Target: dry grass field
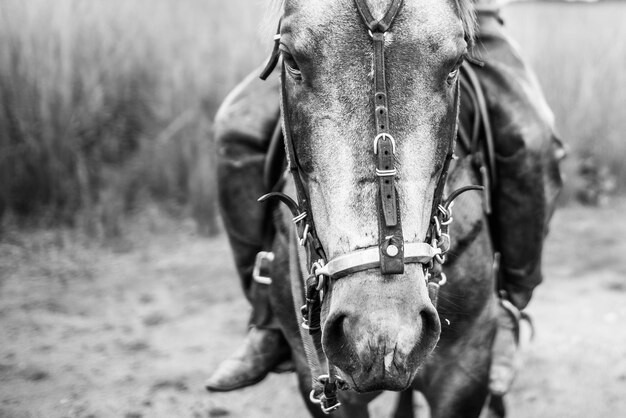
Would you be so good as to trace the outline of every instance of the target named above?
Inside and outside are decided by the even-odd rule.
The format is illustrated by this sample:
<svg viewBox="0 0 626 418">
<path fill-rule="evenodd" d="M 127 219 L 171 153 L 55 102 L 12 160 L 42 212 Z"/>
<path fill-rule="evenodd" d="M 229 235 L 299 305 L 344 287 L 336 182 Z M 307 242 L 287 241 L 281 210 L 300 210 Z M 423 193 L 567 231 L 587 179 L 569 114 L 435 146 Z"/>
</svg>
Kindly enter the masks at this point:
<svg viewBox="0 0 626 418">
<path fill-rule="evenodd" d="M 149 197 L 192 207 L 199 221 L 214 220 L 210 124 L 214 111 L 229 89 L 263 58 L 263 54 L 257 44 L 259 7 L 248 7 L 248 1 L 188 0 L 183 1 L 65 0 L 3 0 L 0 4 L 0 215 L 12 222 L 17 214 L 49 225 L 59 221 L 84 227 L 98 236 L 117 236 L 123 225 L 123 218 Z"/>
<path fill-rule="evenodd" d="M 560 135 L 570 150 L 570 158 L 563 164 L 569 180 L 567 195 L 583 186 L 578 175 L 582 157 L 591 156 L 598 166 L 607 167 L 610 174 L 616 181 L 615 188 L 623 193 L 626 189 L 626 167 L 621 160 L 626 153 L 626 144 L 622 134 L 626 129 L 626 121 L 623 110 L 626 106 L 626 77 L 622 69 L 626 67 L 626 27 L 622 22 L 626 12 L 626 3 L 621 0 L 594 4 L 535 3 L 510 5 L 504 14 L 506 24 L 515 40 L 519 43 L 522 55 L 527 58 L 536 72 L 549 102 L 555 114 Z"/>
<path fill-rule="evenodd" d="M 266 0 L 165 0 L 157 1 L 3 0 L 0 6 L 0 220 L 12 222 L 23 217 L 49 225 L 61 221 L 82 227 L 96 236 L 118 236 L 125 227 L 124 218 L 150 198 L 173 203 L 192 213 L 205 230 L 215 231 L 212 178 L 211 119 L 219 103 L 236 82 L 263 61 L 271 46 L 271 31 L 261 30 Z M 548 3 L 510 6 L 504 15 L 508 26 L 537 72 L 555 113 L 562 137 L 571 149 L 571 157 L 566 163 L 570 191 L 581 187 L 577 174 L 583 156 L 591 156 L 597 166 L 606 167 L 607 174 L 618 179 L 618 189 L 626 182 L 626 172 L 620 158 L 626 151 L 621 135 L 626 129 L 622 111 L 626 106 L 626 78 L 621 70 L 626 64 L 626 30 L 621 23 L 626 7 L 622 1 L 599 4 L 579 5 Z"/>
</svg>

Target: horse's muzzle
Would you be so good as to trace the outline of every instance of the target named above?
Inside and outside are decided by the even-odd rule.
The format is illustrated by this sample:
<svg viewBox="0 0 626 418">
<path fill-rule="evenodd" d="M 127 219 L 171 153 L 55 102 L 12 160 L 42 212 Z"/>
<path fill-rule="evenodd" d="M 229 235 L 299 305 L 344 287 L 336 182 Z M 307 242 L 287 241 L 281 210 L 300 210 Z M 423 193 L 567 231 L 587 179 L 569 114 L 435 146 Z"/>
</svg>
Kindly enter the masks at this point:
<svg viewBox="0 0 626 418">
<path fill-rule="evenodd" d="M 332 286 L 329 299 L 329 305 L 323 328 L 323 346 L 328 358 L 342 373 L 352 388 L 359 392 L 379 390 L 404 390 L 411 384 L 420 366 L 436 345 L 441 329 L 438 315 L 427 294 L 423 273 L 420 265 L 411 265 L 403 275 L 382 276 L 375 269 L 337 280 Z"/>
</svg>

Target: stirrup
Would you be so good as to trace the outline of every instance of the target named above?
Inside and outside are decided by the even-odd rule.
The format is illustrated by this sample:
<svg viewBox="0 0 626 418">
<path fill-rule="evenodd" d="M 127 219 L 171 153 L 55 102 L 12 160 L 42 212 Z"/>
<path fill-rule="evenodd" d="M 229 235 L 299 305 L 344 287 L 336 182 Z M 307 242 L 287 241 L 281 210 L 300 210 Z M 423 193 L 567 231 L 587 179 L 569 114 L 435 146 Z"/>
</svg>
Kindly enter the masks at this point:
<svg viewBox="0 0 626 418">
<path fill-rule="evenodd" d="M 268 285 L 272 285 L 272 280 L 270 274 L 270 270 L 271 264 L 275 257 L 273 252 L 262 251 L 256 254 L 255 262 L 252 275 L 254 281 L 261 284 Z"/>
<path fill-rule="evenodd" d="M 529 341 L 533 341 L 535 334 L 535 330 L 534 323 L 531 316 L 527 312 L 519 310 L 509 299 L 505 290 L 500 290 L 498 297 L 498 303 L 513 320 L 514 324 L 514 335 L 516 340 L 516 344 L 520 344 L 520 324 L 523 320 L 527 323 L 530 329 L 530 334 Z"/>
</svg>

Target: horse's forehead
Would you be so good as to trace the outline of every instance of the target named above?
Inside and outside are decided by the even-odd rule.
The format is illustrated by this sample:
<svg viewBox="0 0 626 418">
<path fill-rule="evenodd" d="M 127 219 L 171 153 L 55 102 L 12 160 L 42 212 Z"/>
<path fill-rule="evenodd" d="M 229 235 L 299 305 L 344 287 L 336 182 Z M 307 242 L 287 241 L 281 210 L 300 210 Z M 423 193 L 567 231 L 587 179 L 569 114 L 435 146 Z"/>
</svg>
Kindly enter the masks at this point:
<svg viewBox="0 0 626 418">
<path fill-rule="evenodd" d="M 382 19 L 391 6 L 393 0 L 365 0 L 373 16 L 378 20 Z"/>
<path fill-rule="evenodd" d="M 444 43 L 446 39 L 457 36 L 461 28 L 460 19 L 455 15 L 451 0 L 415 0 L 405 1 L 392 30 L 390 40 L 401 33 L 405 39 L 421 39 L 430 44 Z M 339 27 L 344 27 L 348 25 L 366 30 L 357 12 L 354 0 L 293 0 L 287 2 L 286 13 L 295 19 L 294 32 L 302 34 L 302 44 L 310 44 L 312 37 L 326 38 L 330 35 L 337 35 Z M 381 19 L 389 9 L 393 0 L 366 0 L 371 12 L 376 19 Z"/>
</svg>

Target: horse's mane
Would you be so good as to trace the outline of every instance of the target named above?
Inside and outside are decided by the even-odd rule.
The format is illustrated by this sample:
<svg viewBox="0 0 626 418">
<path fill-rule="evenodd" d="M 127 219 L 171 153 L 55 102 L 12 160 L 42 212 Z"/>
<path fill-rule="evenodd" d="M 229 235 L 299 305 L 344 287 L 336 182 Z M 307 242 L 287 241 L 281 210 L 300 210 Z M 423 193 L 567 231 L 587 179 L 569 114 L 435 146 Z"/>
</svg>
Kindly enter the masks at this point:
<svg viewBox="0 0 626 418">
<path fill-rule="evenodd" d="M 457 14 L 461 20 L 463 27 L 468 43 L 468 48 L 472 48 L 475 38 L 477 26 L 476 16 L 474 6 L 473 0 L 454 0 L 455 5 Z"/>
<path fill-rule="evenodd" d="M 284 7 L 286 0 L 269 0 L 267 9 L 265 14 L 265 18 L 262 27 L 263 33 L 267 38 L 267 34 L 271 33 L 270 37 L 276 33 L 276 29 L 278 25 L 279 20 L 283 14 Z"/>
<path fill-rule="evenodd" d="M 476 32 L 476 20 L 473 0 L 453 0 L 458 17 L 461 19 L 470 48 L 473 43 Z M 269 5 L 266 14 L 264 29 L 268 31 L 275 31 L 279 20 L 283 13 L 283 11 L 286 0 L 269 0 Z"/>
</svg>

